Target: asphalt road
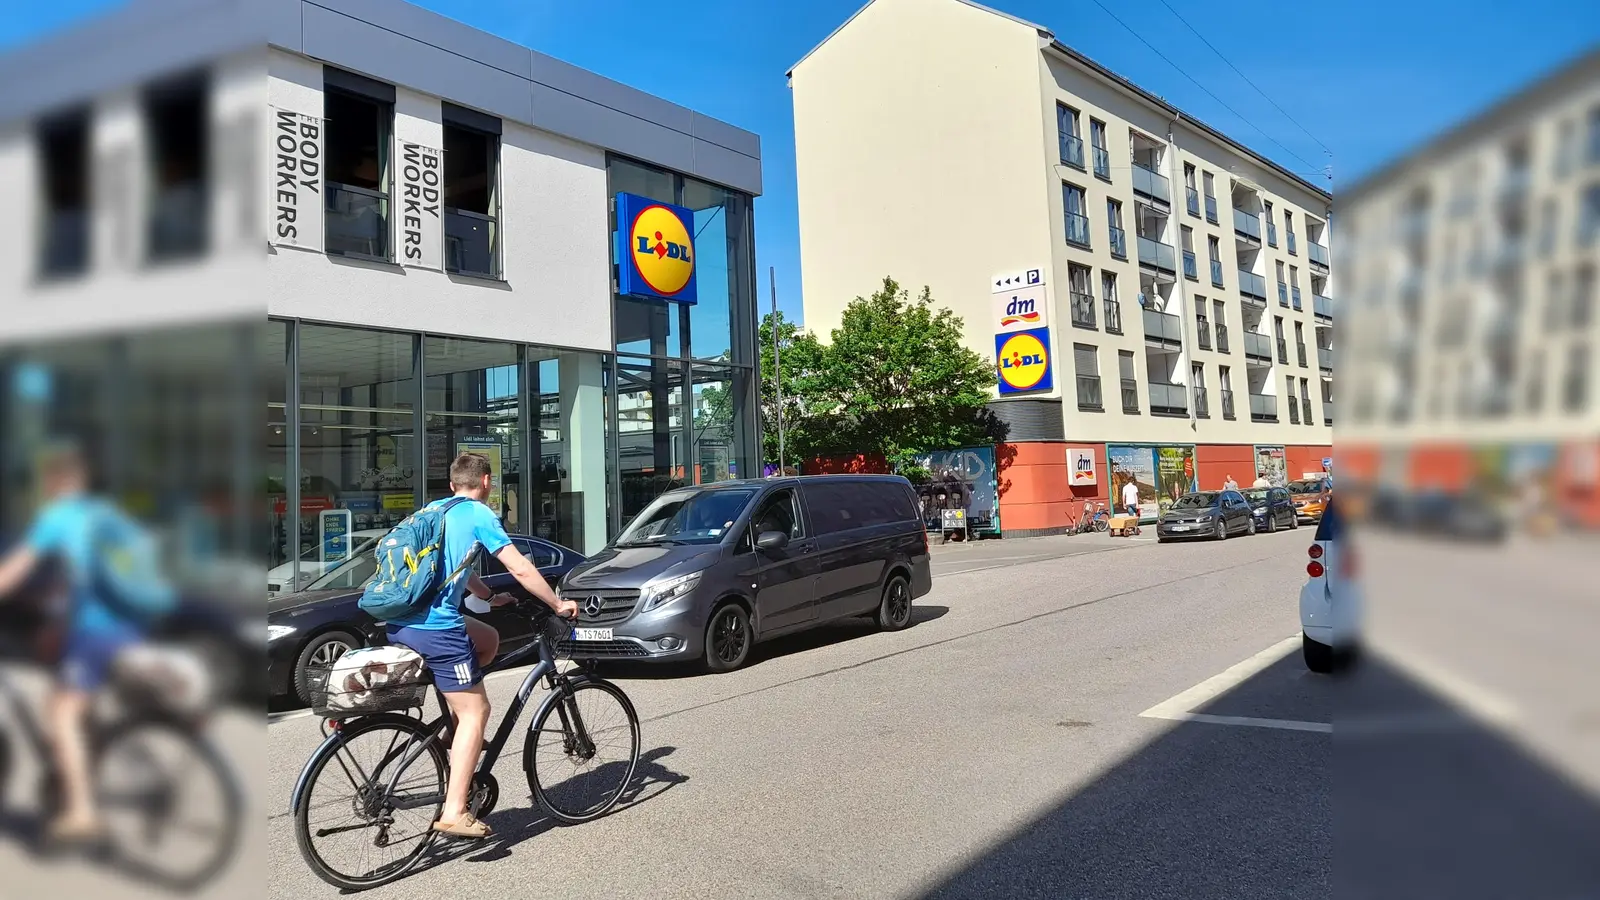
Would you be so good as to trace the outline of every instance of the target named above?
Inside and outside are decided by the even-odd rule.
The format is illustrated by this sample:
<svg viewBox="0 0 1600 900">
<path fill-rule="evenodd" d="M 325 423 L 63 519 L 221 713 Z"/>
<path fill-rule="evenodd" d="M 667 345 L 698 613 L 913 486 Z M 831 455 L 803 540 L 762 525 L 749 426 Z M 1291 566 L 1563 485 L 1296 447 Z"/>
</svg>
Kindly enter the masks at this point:
<svg viewBox="0 0 1600 900">
<path fill-rule="evenodd" d="M 620 679 L 644 716 L 642 778 L 631 804 L 606 819 L 576 827 L 554 827 L 533 808 L 515 752 L 500 763 L 501 806 L 489 819 L 501 835 L 489 845 L 458 847 L 376 897 L 503 896 L 716 897 L 1326 897 L 1331 886 L 1329 735 L 1323 731 L 1173 721 L 1139 714 L 1277 646 L 1257 673 L 1204 703 L 1237 718 L 1282 719 L 1327 726 L 1333 685 L 1307 675 L 1281 644 L 1296 631 L 1306 531 L 1189 546 L 1091 536 L 938 548 L 934 591 L 919 603 L 914 627 L 897 634 L 877 634 L 866 622 L 843 623 L 765 646 L 754 666 L 726 676 L 630 671 Z M 273 897 L 331 896 L 299 860 L 285 803 L 294 777 L 320 739 L 315 718 L 285 718 L 268 727 L 268 864 Z M 502 709 L 520 678 L 512 672 L 491 679 L 491 698 Z"/>
</svg>

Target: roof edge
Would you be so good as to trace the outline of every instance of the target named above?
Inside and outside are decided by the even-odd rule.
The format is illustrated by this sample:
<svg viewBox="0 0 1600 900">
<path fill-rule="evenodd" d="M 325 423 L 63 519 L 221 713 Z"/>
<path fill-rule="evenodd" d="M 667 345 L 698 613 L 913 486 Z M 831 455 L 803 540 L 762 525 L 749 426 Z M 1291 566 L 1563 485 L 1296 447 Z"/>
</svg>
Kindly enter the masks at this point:
<svg viewBox="0 0 1600 900">
<path fill-rule="evenodd" d="M 876 0 L 868 0 L 864 4 L 785 70 L 785 78 L 791 78 L 795 69 L 804 62 L 870 7 Z M 1042 33 L 1047 33 L 1043 26 L 1002 11 L 971 0 L 954 0 L 963 5 L 1007 19 L 1017 24 L 1034 29 Z"/>
</svg>

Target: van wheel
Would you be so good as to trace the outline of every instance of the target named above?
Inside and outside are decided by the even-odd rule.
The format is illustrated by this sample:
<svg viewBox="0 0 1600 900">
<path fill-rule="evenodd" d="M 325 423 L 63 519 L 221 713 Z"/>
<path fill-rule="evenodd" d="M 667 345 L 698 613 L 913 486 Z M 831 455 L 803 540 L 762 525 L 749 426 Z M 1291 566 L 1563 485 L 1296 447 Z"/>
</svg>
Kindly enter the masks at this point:
<svg viewBox="0 0 1600 900">
<path fill-rule="evenodd" d="M 753 633 L 747 613 L 738 603 L 729 602 L 715 609 L 707 626 L 705 645 L 705 661 L 708 669 L 713 672 L 728 672 L 742 667 L 748 659 L 753 642 Z"/>
<path fill-rule="evenodd" d="M 898 631 L 908 626 L 911 618 L 912 598 L 908 581 L 902 576 L 896 575 L 891 577 L 885 586 L 877 615 L 877 623 L 883 631 Z"/>
<path fill-rule="evenodd" d="M 1332 647 L 1313 640 L 1302 633 L 1302 648 L 1305 665 L 1311 672 L 1319 674 L 1330 674 L 1334 668 L 1334 652 Z"/>
</svg>

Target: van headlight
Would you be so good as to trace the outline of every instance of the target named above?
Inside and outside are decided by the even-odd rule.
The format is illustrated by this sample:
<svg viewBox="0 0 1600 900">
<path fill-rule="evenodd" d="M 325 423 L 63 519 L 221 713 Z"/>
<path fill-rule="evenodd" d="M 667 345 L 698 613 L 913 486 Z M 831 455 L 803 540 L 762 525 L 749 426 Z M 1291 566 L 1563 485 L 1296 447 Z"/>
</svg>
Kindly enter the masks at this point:
<svg viewBox="0 0 1600 900">
<path fill-rule="evenodd" d="M 647 583 L 641 591 L 639 611 L 646 612 L 660 607 L 686 595 L 696 587 L 701 578 L 701 572 L 695 572 L 666 580 Z"/>
</svg>

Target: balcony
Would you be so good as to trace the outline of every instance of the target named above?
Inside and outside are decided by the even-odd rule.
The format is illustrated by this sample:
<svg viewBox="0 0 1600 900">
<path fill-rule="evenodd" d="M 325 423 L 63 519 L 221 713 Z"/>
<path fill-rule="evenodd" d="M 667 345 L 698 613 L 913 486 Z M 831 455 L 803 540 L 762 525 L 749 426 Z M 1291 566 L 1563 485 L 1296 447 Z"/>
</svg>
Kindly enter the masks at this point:
<svg viewBox="0 0 1600 900">
<path fill-rule="evenodd" d="M 1268 221 L 1266 225 L 1267 245 L 1274 248 L 1278 247 L 1278 239 L 1276 225 L 1273 221 Z"/>
<path fill-rule="evenodd" d="M 1099 411 L 1103 410 L 1100 376 L 1076 375 L 1076 382 L 1078 406 L 1080 410 Z"/>
<path fill-rule="evenodd" d="M 1114 225 L 1109 225 L 1109 244 L 1112 255 L 1119 259 L 1125 260 L 1127 256 L 1125 230 Z"/>
<path fill-rule="evenodd" d="M 1294 397 L 1290 396 L 1287 402 L 1288 417 L 1290 424 L 1296 425 L 1300 424 L 1299 407 Z"/>
<path fill-rule="evenodd" d="M 90 253 L 90 216 L 87 210 L 55 210 L 45 214 L 38 263 L 41 277 L 63 277 L 81 274 L 88 270 Z"/>
<path fill-rule="evenodd" d="M 1212 284 L 1217 287 L 1224 287 L 1222 263 L 1218 260 L 1214 258 L 1210 260 L 1210 271 Z"/>
<path fill-rule="evenodd" d="M 1276 338 L 1277 359 L 1280 364 L 1288 364 L 1287 342 L 1285 338 Z"/>
<path fill-rule="evenodd" d="M 1236 416 L 1233 391 L 1225 388 L 1220 391 L 1221 401 L 1222 417 L 1226 420 L 1235 420 Z"/>
<path fill-rule="evenodd" d="M 1307 351 L 1305 342 L 1296 342 L 1297 351 L 1298 365 L 1301 367 L 1307 367 Z"/>
<path fill-rule="evenodd" d="M 1288 285 L 1280 280 L 1277 284 L 1278 299 L 1280 307 L 1285 308 L 1289 307 Z"/>
<path fill-rule="evenodd" d="M 331 254 L 352 256 L 386 261 L 389 256 L 389 197 L 386 193 L 325 181 L 326 196 L 325 249 Z"/>
<path fill-rule="evenodd" d="M 1103 147 L 1092 147 L 1092 155 L 1094 174 L 1105 181 L 1111 181 L 1109 152 Z"/>
<path fill-rule="evenodd" d="M 1229 334 L 1227 326 L 1220 322 L 1215 325 L 1216 351 L 1225 354 L 1230 352 L 1229 338 Z"/>
<path fill-rule="evenodd" d="M 1187 207 L 1188 214 L 1198 218 L 1200 214 L 1199 193 L 1194 187 L 1186 187 Z"/>
<path fill-rule="evenodd" d="M 1286 235 L 1287 239 L 1287 252 L 1291 255 L 1297 255 L 1297 240 L 1295 232 L 1289 230 Z"/>
<path fill-rule="evenodd" d="M 1270 362 L 1272 358 L 1271 344 L 1269 339 L 1266 335 L 1248 331 L 1244 333 L 1245 341 L 1245 355 L 1249 358 Z"/>
<path fill-rule="evenodd" d="M 1333 401 L 1322 401 L 1322 418 L 1323 424 L 1331 426 L 1333 423 Z"/>
<path fill-rule="evenodd" d="M 1080 214 L 1068 212 L 1065 217 L 1066 240 L 1070 243 L 1085 248 L 1090 247 L 1090 226 L 1088 218 Z"/>
<path fill-rule="evenodd" d="M 1197 265 L 1197 261 L 1195 253 L 1190 250 L 1183 250 L 1183 272 L 1186 277 L 1192 280 L 1198 280 Z"/>
<path fill-rule="evenodd" d="M 1135 163 L 1132 167 L 1132 180 L 1135 193 L 1170 206 L 1170 182 L 1166 177 L 1150 169 Z"/>
<path fill-rule="evenodd" d="M 1126 413 L 1138 413 L 1140 409 L 1138 400 L 1137 383 L 1136 379 L 1124 377 L 1121 381 L 1121 390 L 1123 410 Z"/>
<path fill-rule="evenodd" d="M 1104 319 L 1104 326 L 1107 333 L 1118 334 L 1123 333 L 1121 318 L 1120 303 L 1115 299 L 1106 297 L 1103 301 Z"/>
<path fill-rule="evenodd" d="M 1233 214 L 1236 235 L 1241 235 L 1259 244 L 1262 239 L 1260 219 L 1257 215 L 1234 207 Z"/>
<path fill-rule="evenodd" d="M 1302 398 L 1301 402 L 1302 408 L 1302 419 L 1305 425 L 1316 425 L 1315 421 L 1313 417 L 1311 401 L 1307 398 Z"/>
<path fill-rule="evenodd" d="M 1333 351 L 1330 347 L 1317 346 L 1317 357 L 1319 368 L 1328 371 L 1332 371 L 1333 367 Z"/>
<path fill-rule="evenodd" d="M 1081 170 L 1085 169 L 1084 158 L 1084 145 L 1080 137 L 1062 132 L 1060 136 L 1060 158 L 1061 162 Z"/>
<path fill-rule="evenodd" d="M 1314 242 L 1308 242 L 1308 255 L 1310 260 L 1313 265 L 1326 269 L 1330 267 L 1330 255 L 1328 249 L 1321 244 Z"/>
<path fill-rule="evenodd" d="M 468 211 L 446 209 L 444 217 L 444 259 L 447 270 L 454 273 L 492 278 L 499 277 L 497 262 L 497 224 L 494 217 Z"/>
<path fill-rule="evenodd" d="M 1238 273 L 1239 290 L 1243 295 L 1265 301 L 1267 297 L 1265 277 L 1240 269 Z"/>
<path fill-rule="evenodd" d="M 1070 313 L 1072 325 L 1079 328 L 1096 329 L 1096 320 L 1095 299 L 1092 294 L 1075 291 L 1070 291 Z"/>
<path fill-rule="evenodd" d="M 1253 394 L 1249 394 L 1251 421 L 1256 422 L 1278 422 L 1277 401 L 1276 396 Z"/>
<path fill-rule="evenodd" d="M 1211 342 L 1211 334 L 1207 317 L 1198 314 L 1196 318 L 1197 328 L 1197 341 L 1200 348 L 1208 351 L 1212 349 Z"/>
<path fill-rule="evenodd" d="M 1147 343 L 1177 347 L 1182 347 L 1182 329 L 1181 322 L 1177 316 L 1146 309 L 1141 314 Z"/>
<path fill-rule="evenodd" d="M 1197 418 L 1210 418 L 1209 406 L 1207 389 L 1203 386 L 1195 386 L 1194 391 L 1195 414 Z"/>
<path fill-rule="evenodd" d="M 1296 285 L 1291 288 L 1291 300 L 1292 308 L 1297 311 L 1302 310 L 1302 293 L 1300 288 Z"/>
<path fill-rule="evenodd" d="M 1333 312 L 1332 307 L 1333 301 L 1329 297 L 1313 294 L 1313 310 L 1315 317 L 1331 321 L 1333 317 Z"/>
<path fill-rule="evenodd" d="M 1169 272 L 1176 272 L 1175 249 L 1170 245 L 1141 236 L 1137 238 L 1137 250 L 1139 263 Z"/>
<path fill-rule="evenodd" d="M 1163 415 L 1188 415 L 1187 392 L 1185 385 L 1153 382 L 1149 385 L 1150 407 L 1152 414 Z"/>
<path fill-rule="evenodd" d="M 1218 224 L 1218 206 L 1216 197 L 1207 195 L 1205 199 L 1206 218 L 1209 223 L 1214 224 Z"/>
</svg>

